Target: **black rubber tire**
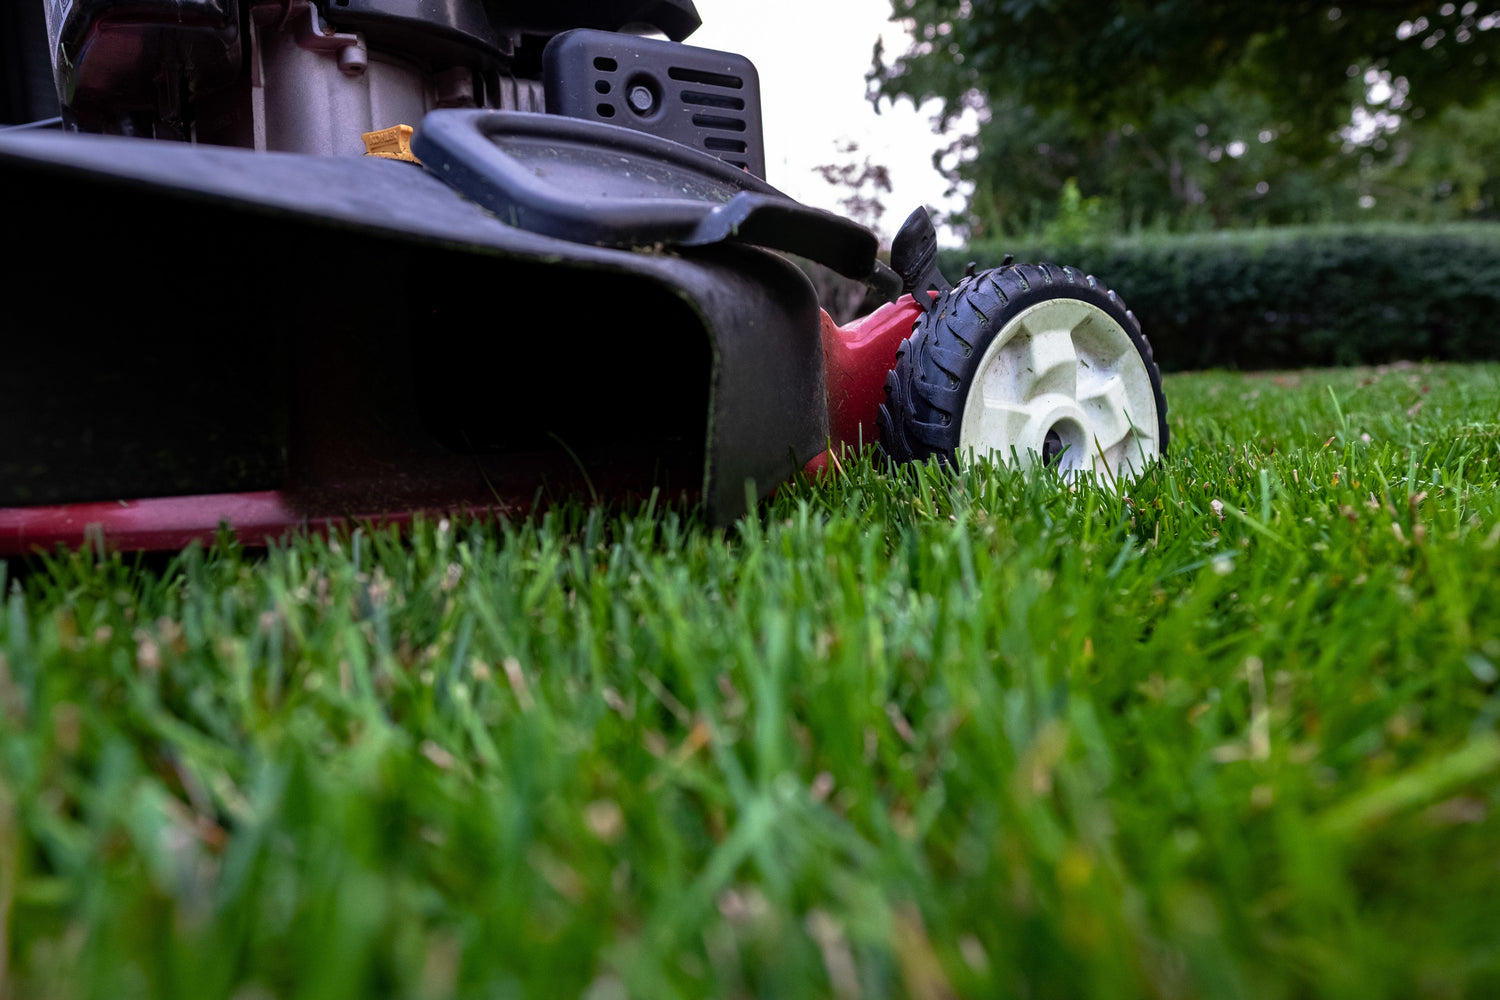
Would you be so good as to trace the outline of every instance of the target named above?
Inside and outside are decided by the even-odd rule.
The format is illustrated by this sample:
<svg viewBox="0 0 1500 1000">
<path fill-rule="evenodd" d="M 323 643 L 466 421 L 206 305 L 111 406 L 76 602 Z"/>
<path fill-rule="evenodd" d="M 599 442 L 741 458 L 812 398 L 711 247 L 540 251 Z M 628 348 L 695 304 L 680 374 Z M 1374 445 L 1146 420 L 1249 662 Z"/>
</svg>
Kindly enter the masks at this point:
<svg viewBox="0 0 1500 1000">
<path fill-rule="evenodd" d="M 1027 308 L 1050 299 L 1070 297 L 1091 303 L 1110 315 L 1126 332 L 1145 365 L 1155 399 L 1158 416 L 1160 451 L 1165 454 L 1168 442 L 1167 408 L 1155 355 L 1136 318 L 1119 296 L 1094 278 L 1075 269 L 1046 263 L 1009 265 L 970 276 L 936 298 L 933 309 L 920 318 L 898 352 L 896 363 L 885 381 L 886 400 L 877 414 L 881 443 L 888 456 L 898 462 L 922 461 L 932 456 L 956 468 L 962 410 L 987 346 L 1006 325 Z"/>
</svg>

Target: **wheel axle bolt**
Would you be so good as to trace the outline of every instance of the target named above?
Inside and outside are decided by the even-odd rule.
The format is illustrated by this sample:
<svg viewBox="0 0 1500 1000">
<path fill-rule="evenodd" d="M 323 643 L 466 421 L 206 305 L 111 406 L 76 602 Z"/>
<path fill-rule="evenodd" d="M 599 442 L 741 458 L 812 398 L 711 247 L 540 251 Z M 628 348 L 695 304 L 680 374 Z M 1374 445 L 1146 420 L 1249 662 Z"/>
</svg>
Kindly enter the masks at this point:
<svg viewBox="0 0 1500 1000">
<path fill-rule="evenodd" d="M 649 88 L 643 85 L 637 85 L 629 90 L 628 100 L 632 108 L 639 113 L 645 114 L 651 111 L 655 102 L 654 96 Z"/>
</svg>

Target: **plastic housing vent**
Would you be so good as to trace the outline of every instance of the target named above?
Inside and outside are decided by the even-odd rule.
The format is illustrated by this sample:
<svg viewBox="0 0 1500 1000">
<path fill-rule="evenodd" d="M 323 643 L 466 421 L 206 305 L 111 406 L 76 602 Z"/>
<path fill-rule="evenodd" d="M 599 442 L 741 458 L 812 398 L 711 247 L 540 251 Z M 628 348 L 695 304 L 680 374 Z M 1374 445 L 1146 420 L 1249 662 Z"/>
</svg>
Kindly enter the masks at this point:
<svg viewBox="0 0 1500 1000">
<path fill-rule="evenodd" d="M 543 56 L 547 112 L 627 127 L 691 146 L 764 179 L 765 161 L 758 75 L 751 61 L 743 56 L 662 40 L 581 28 L 553 37 Z"/>
</svg>

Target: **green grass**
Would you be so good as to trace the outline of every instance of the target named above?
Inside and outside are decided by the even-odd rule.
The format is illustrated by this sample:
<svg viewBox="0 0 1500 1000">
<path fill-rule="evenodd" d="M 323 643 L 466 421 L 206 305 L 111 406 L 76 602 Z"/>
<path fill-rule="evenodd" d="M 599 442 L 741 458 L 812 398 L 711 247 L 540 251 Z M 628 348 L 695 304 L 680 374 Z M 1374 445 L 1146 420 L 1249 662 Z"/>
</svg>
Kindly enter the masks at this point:
<svg viewBox="0 0 1500 1000">
<path fill-rule="evenodd" d="M 700 996 L 1360 997 L 1500 995 L 1500 366 L 1418 367 L 1277 376 L 1199 375 L 1169 379 L 1174 451 L 1126 496 L 998 470 L 884 472 L 861 460 L 824 485 L 797 485 L 727 532 L 661 508 L 611 514 L 571 505 L 521 525 L 420 524 L 406 540 L 375 531 L 248 556 L 227 542 L 156 565 L 80 553 L 10 568 L 0 649 L 0 994 L 15 998 L 695 997 Z"/>
</svg>

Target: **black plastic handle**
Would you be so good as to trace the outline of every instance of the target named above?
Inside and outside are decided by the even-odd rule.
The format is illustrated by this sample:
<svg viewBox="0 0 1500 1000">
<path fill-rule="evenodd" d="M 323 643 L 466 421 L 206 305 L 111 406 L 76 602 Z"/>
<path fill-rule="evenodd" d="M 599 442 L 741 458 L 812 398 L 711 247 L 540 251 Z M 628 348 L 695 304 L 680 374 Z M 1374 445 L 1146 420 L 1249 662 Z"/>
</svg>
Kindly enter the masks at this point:
<svg viewBox="0 0 1500 1000">
<path fill-rule="evenodd" d="M 413 140 L 413 149 L 430 172 L 510 225 L 574 242 L 617 247 L 663 245 L 699 246 L 722 242 L 746 243 L 799 254 L 854 279 L 866 279 L 874 272 L 878 242 L 874 234 L 841 216 L 798 203 L 753 175 L 684 145 L 627 128 L 553 115 L 500 111 L 440 110 L 427 114 Z"/>
</svg>

